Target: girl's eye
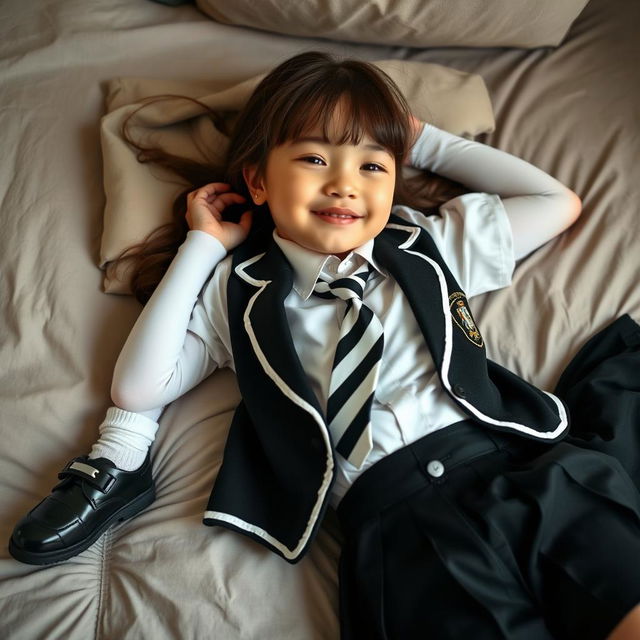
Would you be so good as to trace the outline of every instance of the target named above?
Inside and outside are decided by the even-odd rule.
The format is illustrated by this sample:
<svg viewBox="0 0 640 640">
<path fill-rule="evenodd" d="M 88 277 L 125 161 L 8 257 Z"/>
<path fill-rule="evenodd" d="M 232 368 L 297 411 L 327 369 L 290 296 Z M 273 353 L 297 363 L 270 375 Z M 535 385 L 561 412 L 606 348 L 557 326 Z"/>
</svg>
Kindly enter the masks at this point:
<svg viewBox="0 0 640 640">
<path fill-rule="evenodd" d="M 383 167 L 377 164 L 373 163 L 368 163 L 363 166 L 369 171 L 376 172 L 385 171 Z M 314 156 L 308 156 L 300 159 L 303 161 L 308 162 L 311 164 L 317 164 L 321 163 L 324 164 L 324 162 L 321 158 Z"/>
<path fill-rule="evenodd" d="M 301 158 L 301 160 L 306 161 L 311 161 L 310 163 L 315 164 L 317 163 L 313 162 L 314 161 L 316 161 L 323 162 L 321 158 L 313 156 L 307 156 L 309 157 L 305 157 Z"/>
</svg>

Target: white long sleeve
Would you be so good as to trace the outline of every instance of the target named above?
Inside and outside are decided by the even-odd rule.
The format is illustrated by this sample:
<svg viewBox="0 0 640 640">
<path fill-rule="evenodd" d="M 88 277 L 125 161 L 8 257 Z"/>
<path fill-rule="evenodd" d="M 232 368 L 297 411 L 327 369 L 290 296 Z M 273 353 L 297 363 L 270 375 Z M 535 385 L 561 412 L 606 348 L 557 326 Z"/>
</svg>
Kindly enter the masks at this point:
<svg viewBox="0 0 640 640">
<path fill-rule="evenodd" d="M 410 162 L 416 168 L 426 169 L 459 182 L 474 191 L 499 195 L 509 218 L 512 228 L 516 260 L 521 258 L 559 234 L 574 222 L 581 210 L 580 200 L 573 192 L 553 177 L 528 162 L 508 153 L 484 144 L 459 137 L 426 123 L 411 151 Z"/>
<path fill-rule="evenodd" d="M 225 347 L 212 336 L 209 344 L 205 345 L 201 338 L 188 330 L 191 315 L 201 289 L 216 266 L 226 255 L 226 251 L 219 241 L 203 231 L 190 231 L 160 283 L 138 318 L 116 363 L 111 392 L 114 403 L 120 408 L 135 412 L 146 411 L 164 406 L 193 387 L 215 370 L 216 366 L 224 366 L 229 357 Z"/>
</svg>

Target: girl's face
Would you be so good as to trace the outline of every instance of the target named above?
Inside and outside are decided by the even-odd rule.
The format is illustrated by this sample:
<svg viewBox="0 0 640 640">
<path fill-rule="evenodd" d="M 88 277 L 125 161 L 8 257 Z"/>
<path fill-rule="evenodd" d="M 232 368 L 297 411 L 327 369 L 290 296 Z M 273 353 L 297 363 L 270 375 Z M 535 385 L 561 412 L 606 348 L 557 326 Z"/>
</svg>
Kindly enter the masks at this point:
<svg viewBox="0 0 640 640">
<path fill-rule="evenodd" d="M 388 221 L 394 192 L 396 167 L 393 155 L 367 136 L 363 136 L 358 145 L 335 145 L 330 140 L 339 140 L 342 132 L 343 113 L 339 107 L 330 123 L 328 140 L 323 139 L 320 127 L 305 133 L 303 137 L 272 149 L 268 157 L 264 179 L 258 184 L 251 182 L 256 173 L 248 168 L 244 174 L 251 190 L 258 193 L 268 204 L 279 235 L 313 251 L 344 257 L 352 250 L 378 235 Z"/>
</svg>

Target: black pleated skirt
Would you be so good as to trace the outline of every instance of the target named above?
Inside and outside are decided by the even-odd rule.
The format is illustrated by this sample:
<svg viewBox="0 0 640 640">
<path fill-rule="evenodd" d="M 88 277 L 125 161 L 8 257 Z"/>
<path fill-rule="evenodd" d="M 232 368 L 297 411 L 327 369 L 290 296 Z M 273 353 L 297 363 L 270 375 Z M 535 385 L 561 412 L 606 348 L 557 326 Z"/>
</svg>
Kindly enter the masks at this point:
<svg viewBox="0 0 640 640">
<path fill-rule="evenodd" d="M 340 564 L 341 635 L 343 640 L 445 640 L 472 639 L 545 640 L 551 638 L 603 640 L 627 612 L 640 602 L 640 493 L 630 474 L 640 459 L 640 451 L 630 452 L 623 442 L 632 443 L 640 431 L 640 413 L 615 422 L 614 435 L 585 426 L 561 442 L 551 445 L 493 431 L 468 420 L 429 435 L 378 462 L 357 479 L 340 504 L 337 512 L 346 537 Z M 608 340 L 599 365 L 583 366 L 566 388 L 575 391 L 615 353 Z M 635 352 L 635 364 L 640 364 L 638 345 L 622 342 L 617 354 Z M 625 321 L 607 329 L 606 335 L 634 328 Z M 635 376 L 640 383 L 640 365 Z"/>
</svg>

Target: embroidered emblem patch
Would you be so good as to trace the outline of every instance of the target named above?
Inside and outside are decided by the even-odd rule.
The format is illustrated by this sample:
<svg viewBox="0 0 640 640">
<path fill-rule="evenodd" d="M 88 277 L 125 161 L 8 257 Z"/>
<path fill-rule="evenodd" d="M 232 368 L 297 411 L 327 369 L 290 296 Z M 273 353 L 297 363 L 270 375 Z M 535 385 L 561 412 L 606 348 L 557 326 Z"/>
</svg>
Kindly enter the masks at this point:
<svg viewBox="0 0 640 640">
<path fill-rule="evenodd" d="M 454 322 L 461 328 L 467 338 L 474 344 L 479 347 L 483 347 L 483 339 L 477 327 L 470 311 L 466 297 L 463 292 L 455 292 L 449 296 L 450 308 Z"/>
</svg>

